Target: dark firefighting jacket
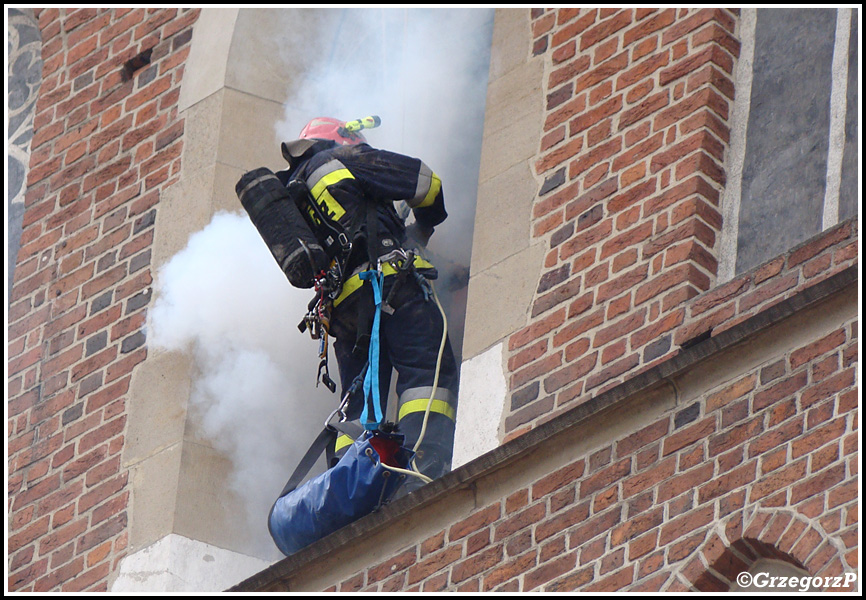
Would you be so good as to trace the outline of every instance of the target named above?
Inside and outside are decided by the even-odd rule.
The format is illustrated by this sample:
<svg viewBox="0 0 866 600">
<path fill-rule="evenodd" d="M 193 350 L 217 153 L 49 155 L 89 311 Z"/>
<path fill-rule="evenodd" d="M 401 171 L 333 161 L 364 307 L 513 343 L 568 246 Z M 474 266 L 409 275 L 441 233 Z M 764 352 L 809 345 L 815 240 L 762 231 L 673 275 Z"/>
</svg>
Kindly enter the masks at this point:
<svg viewBox="0 0 866 600">
<path fill-rule="evenodd" d="M 296 178 L 303 180 L 322 211 L 342 227 L 354 246 L 346 269 L 350 274 L 373 258 L 385 255 L 407 243 L 406 228 L 395 207 L 395 202 L 404 201 L 410 207 L 419 226 L 429 231 L 446 219 L 441 181 L 431 169 L 419 159 L 371 147 L 367 144 L 344 146 L 328 140 L 298 140 L 284 145 L 283 153 L 289 162 L 289 169 L 278 174 L 283 182 Z M 334 302 L 335 306 L 362 284 L 348 279 L 344 283 L 344 293 Z M 418 265 L 421 269 L 433 267 L 422 260 Z M 370 209 L 375 210 L 375 221 L 371 222 Z M 371 241 L 368 231 L 375 228 Z"/>
</svg>

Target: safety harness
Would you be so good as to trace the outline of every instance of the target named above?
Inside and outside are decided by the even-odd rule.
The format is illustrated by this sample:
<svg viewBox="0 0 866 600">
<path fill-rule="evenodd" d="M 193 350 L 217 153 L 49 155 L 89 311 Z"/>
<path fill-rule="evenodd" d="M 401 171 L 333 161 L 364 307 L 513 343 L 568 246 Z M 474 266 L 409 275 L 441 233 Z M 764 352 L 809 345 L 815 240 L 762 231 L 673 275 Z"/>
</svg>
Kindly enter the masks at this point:
<svg viewBox="0 0 866 600">
<path fill-rule="evenodd" d="M 447 318 L 432 285 L 420 270 L 434 271 L 434 266 L 419 253 L 401 248 L 387 249 L 378 236 L 378 215 L 376 202 L 367 202 L 365 219 L 366 263 L 347 278 L 347 269 L 356 239 L 350 237 L 340 223 L 324 211 L 305 182 L 296 174 L 286 183 L 294 200 L 311 227 L 322 241 L 322 245 L 331 260 L 330 268 L 315 275 L 315 296 L 308 305 L 308 311 L 299 325 L 300 332 L 309 331 L 312 338 L 320 341 L 317 386 L 321 382 L 334 394 L 337 385 L 330 377 L 328 366 L 328 340 L 331 311 L 368 282 L 371 290 L 371 302 L 361 302 L 354 351 L 358 356 L 367 356 L 366 364 L 343 396 L 339 407 L 329 418 L 324 431 L 318 437 L 308 452 L 320 456 L 323 439 L 330 449 L 350 444 L 357 438 L 357 431 L 349 432 L 344 427 L 333 424 L 333 417 L 340 415 L 339 423 L 345 425 L 346 416 L 344 411 L 351 397 L 363 388 L 364 403 L 360 419 L 363 429 L 371 433 L 390 426 L 384 422 L 379 384 L 380 326 L 382 312 L 393 315 L 395 294 L 411 278 L 420 286 L 426 301 L 434 298 L 443 319 L 443 332 L 437 358 L 432 390 L 426 405 L 422 407 L 423 400 L 413 402 L 411 407 L 401 407 L 401 411 L 424 412 L 421 432 L 412 452 L 417 451 L 423 440 L 430 412 L 440 412 L 454 419 L 453 408 L 436 398 L 441 361 L 447 340 Z M 396 276 L 387 298 L 382 298 L 385 276 Z M 427 477 L 414 469 L 405 472 L 428 482 Z M 310 469 L 311 463 L 301 477 Z"/>
</svg>

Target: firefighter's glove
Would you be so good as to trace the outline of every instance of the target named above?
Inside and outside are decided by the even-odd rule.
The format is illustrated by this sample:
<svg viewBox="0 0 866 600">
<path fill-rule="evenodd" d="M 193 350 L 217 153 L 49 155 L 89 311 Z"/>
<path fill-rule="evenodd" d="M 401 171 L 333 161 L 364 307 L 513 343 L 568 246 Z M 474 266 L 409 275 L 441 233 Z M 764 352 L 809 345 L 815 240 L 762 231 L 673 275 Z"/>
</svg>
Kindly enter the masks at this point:
<svg viewBox="0 0 866 600">
<path fill-rule="evenodd" d="M 421 225 L 416 221 L 406 226 L 406 233 L 411 240 L 426 248 L 430 238 L 434 232 L 434 228 Z"/>
</svg>

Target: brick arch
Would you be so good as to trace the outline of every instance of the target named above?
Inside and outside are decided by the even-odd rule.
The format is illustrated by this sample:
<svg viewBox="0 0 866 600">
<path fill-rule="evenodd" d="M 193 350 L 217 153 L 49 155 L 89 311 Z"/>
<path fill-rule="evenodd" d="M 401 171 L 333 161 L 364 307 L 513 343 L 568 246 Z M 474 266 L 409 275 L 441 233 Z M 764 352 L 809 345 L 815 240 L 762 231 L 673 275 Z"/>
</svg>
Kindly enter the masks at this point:
<svg viewBox="0 0 866 600">
<path fill-rule="evenodd" d="M 677 575 L 677 581 L 669 589 L 680 587 L 703 592 L 728 591 L 739 573 L 746 571 L 759 559 L 775 559 L 784 561 L 816 577 L 831 577 L 840 576 L 848 570 L 852 570 L 845 560 L 844 545 L 801 514 L 788 509 L 759 509 L 752 512 L 747 509 L 730 516 L 722 525 L 711 531 L 704 542 Z"/>
</svg>

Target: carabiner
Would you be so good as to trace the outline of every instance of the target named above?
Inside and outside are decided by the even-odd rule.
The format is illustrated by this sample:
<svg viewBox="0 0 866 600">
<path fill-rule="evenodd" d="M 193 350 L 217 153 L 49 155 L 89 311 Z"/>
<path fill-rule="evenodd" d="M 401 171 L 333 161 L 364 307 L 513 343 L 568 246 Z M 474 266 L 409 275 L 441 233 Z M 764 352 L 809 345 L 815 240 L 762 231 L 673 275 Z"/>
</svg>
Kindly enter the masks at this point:
<svg viewBox="0 0 866 600">
<path fill-rule="evenodd" d="M 317 381 L 317 388 L 320 381 L 322 383 L 334 394 L 336 390 L 336 384 L 329 376 L 327 356 L 321 360 L 318 368 Z"/>
</svg>

